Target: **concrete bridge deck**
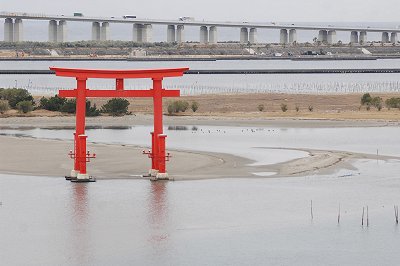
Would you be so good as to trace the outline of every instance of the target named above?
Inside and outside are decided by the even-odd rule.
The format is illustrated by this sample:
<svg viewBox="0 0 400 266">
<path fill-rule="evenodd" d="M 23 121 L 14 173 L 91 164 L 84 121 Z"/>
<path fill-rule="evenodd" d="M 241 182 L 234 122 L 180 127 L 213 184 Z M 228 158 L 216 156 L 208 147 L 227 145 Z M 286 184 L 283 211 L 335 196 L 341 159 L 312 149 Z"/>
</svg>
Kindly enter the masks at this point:
<svg viewBox="0 0 400 266">
<path fill-rule="evenodd" d="M 238 36 L 242 44 L 252 43 L 253 44 L 257 43 L 257 29 L 271 29 L 280 30 L 280 44 L 294 44 L 298 43 L 297 30 L 307 30 L 318 31 L 318 36 L 317 40 L 322 43 L 333 44 L 337 43 L 337 32 L 340 31 L 350 32 L 350 43 L 356 44 L 360 43 L 364 44 L 368 42 L 368 32 L 377 32 L 382 33 L 382 43 L 391 43 L 396 45 L 398 42 L 398 33 L 400 33 L 400 28 L 377 28 L 366 26 L 359 27 L 351 26 L 319 25 L 307 25 L 283 24 L 272 22 L 268 23 L 246 22 L 239 22 L 197 21 L 193 19 L 182 19 L 172 20 L 143 18 L 111 17 L 86 17 L 82 15 L 77 16 L 59 15 L 35 14 L 16 12 L 0 12 L 0 18 L 5 18 L 4 29 L 4 42 L 19 42 L 23 41 L 23 20 L 44 20 L 49 21 L 48 32 L 48 42 L 67 42 L 67 22 L 88 22 L 92 23 L 92 40 L 97 41 L 107 41 L 110 37 L 110 23 L 119 23 L 130 24 L 133 26 L 132 31 L 132 41 L 139 43 L 152 43 L 152 29 L 153 25 L 163 25 L 167 26 L 167 36 L 166 41 L 169 43 L 181 43 L 185 42 L 185 27 L 190 26 L 195 26 L 200 28 L 199 35 L 199 42 L 202 44 L 218 44 L 218 28 L 230 27 L 239 29 Z"/>
<path fill-rule="evenodd" d="M 35 14 L 16 12 L 0 12 L 0 18 L 8 18 L 30 20 L 58 20 L 84 22 L 106 22 L 113 23 L 132 24 L 136 23 L 140 24 L 165 25 L 169 25 L 204 26 L 229 27 L 238 28 L 242 27 L 253 28 L 280 29 L 314 30 L 319 30 L 352 31 L 383 32 L 395 32 L 400 33 L 400 28 L 380 28 L 368 27 L 340 26 L 329 25 L 331 26 L 311 25 L 307 26 L 303 25 L 272 23 L 246 22 L 234 22 L 228 21 L 224 22 L 218 21 L 191 21 L 171 20 L 147 18 L 140 18 L 128 19 L 112 17 L 89 17 L 85 16 L 81 17 L 77 16 L 58 15 Z"/>
</svg>

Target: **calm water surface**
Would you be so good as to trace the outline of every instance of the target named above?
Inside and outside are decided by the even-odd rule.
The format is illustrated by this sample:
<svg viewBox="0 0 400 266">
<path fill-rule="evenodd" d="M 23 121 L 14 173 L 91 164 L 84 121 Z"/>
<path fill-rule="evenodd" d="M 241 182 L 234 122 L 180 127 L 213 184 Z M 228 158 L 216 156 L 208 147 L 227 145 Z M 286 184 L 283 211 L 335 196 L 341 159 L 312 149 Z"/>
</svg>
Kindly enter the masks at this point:
<svg viewBox="0 0 400 266">
<path fill-rule="evenodd" d="M 353 170 L 341 170 L 331 175 L 288 178 L 267 178 L 229 179 L 175 182 L 152 182 L 145 180 L 104 180 L 88 184 L 73 184 L 59 177 L 40 177 L 0 175 L 0 255 L 4 265 L 295 265 L 395 265 L 399 260 L 400 231 L 395 222 L 393 206 L 400 204 L 399 160 L 357 160 Z M 374 153 L 378 147 L 381 154 L 400 155 L 396 140 L 400 133 L 398 127 L 371 128 L 302 129 L 216 127 L 200 126 L 197 130 L 168 130 L 168 147 L 232 153 L 249 158 L 262 157 L 256 162 L 265 164 L 305 156 L 289 150 L 277 155 L 275 150 L 261 149 L 258 147 L 272 147 L 333 149 Z M 88 130 L 89 140 L 98 142 L 147 145 L 149 128 L 140 126 L 124 130 L 98 129 Z M 34 129 L 25 131 L 13 130 L 1 130 L 0 134 L 21 134 L 41 138 L 71 139 L 72 131 L 60 130 Z M 362 208 L 368 206 L 369 226 L 361 226 Z M 313 219 L 311 219 L 311 199 L 313 203 Z M 339 204 L 341 217 L 338 225 Z"/>
<path fill-rule="evenodd" d="M 299 178 L 261 179 L 231 179 L 165 183 L 161 182 L 118 180 L 107 180 L 89 184 L 72 184 L 60 178 L 17 176 L 0 176 L 0 231 L 1 235 L 0 242 L 2 262 L 7 265 L 268 265 L 395 265 L 400 258 L 398 250 L 400 233 L 394 219 L 393 205 L 400 202 L 399 190 L 400 184 L 398 162 L 382 162 L 360 161 L 357 166 L 362 174 L 350 177 L 318 176 Z M 369 206 L 369 227 L 361 226 L 362 206 Z M 337 224 L 339 203 L 341 207 L 341 222 Z M 310 214 L 310 203 L 313 199 L 313 221 Z"/>
</svg>

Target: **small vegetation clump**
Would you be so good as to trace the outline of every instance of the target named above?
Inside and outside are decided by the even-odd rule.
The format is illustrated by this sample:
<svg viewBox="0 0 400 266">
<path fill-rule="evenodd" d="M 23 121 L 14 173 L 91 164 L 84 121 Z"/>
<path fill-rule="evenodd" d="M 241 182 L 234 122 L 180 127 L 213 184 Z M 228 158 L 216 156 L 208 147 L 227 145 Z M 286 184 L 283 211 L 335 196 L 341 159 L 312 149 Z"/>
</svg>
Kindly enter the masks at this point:
<svg viewBox="0 0 400 266">
<path fill-rule="evenodd" d="M 388 99 L 385 102 L 386 107 L 389 109 L 394 108 L 399 108 L 400 110 L 400 98 L 393 97 Z"/>
<path fill-rule="evenodd" d="M 361 105 L 365 105 L 371 102 L 372 100 L 372 98 L 370 94 L 368 93 L 366 93 L 362 96 L 361 101 Z"/>
<path fill-rule="evenodd" d="M 10 109 L 10 107 L 8 101 L 4 100 L 0 100 L 0 114 L 3 114 Z"/>
<path fill-rule="evenodd" d="M 30 101 L 33 107 L 34 104 L 32 95 L 26 90 L 24 89 L 13 88 L 11 89 L 0 89 L 0 100 L 6 100 L 10 106 L 11 108 L 16 109 L 19 102 L 28 101 Z"/>
<path fill-rule="evenodd" d="M 43 97 L 40 99 L 40 103 L 39 108 L 46 110 L 53 111 L 57 111 L 65 113 L 74 114 L 76 111 L 76 100 L 74 99 L 68 100 L 64 98 L 60 98 L 57 94 L 53 97 L 47 98 Z M 92 107 L 90 100 L 86 100 L 86 116 L 99 116 L 101 111 L 97 109 L 96 105 L 95 103 Z"/>
<path fill-rule="evenodd" d="M 130 114 L 128 112 L 129 101 L 125 99 L 119 98 L 114 98 L 110 100 L 106 103 L 106 104 L 102 106 L 101 111 L 103 113 L 107 113 L 113 116 L 122 116 L 126 114 Z"/>
<path fill-rule="evenodd" d="M 295 107 L 296 112 L 299 112 L 300 108 L 297 104 Z"/>
<path fill-rule="evenodd" d="M 281 108 L 282 112 L 286 112 L 288 109 L 288 108 L 287 104 L 282 103 L 281 106 Z"/>
<path fill-rule="evenodd" d="M 51 111 L 60 111 L 64 104 L 66 103 L 67 99 L 58 97 L 58 95 L 54 95 L 56 96 L 48 98 L 43 97 L 40 99 L 40 103 L 39 108 Z"/>
<path fill-rule="evenodd" d="M 259 104 L 257 108 L 259 112 L 260 111 L 261 112 L 265 110 L 265 106 L 263 104 Z"/>
<path fill-rule="evenodd" d="M 69 99 L 71 100 L 66 100 L 64 104 L 60 107 L 59 111 L 65 113 L 74 114 L 76 111 L 76 100 L 74 99 Z"/>
<path fill-rule="evenodd" d="M 168 114 L 175 114 L 180 112 L 184 112 L 189 108 L 189 104 L 187 101 L 177 100 L 179 101 L 174 101 L 169 103 L 167 108 Z"/>
<path fill-rule="evenodd" d="M 196 112 L 198 110 L 199 106 L 199 104 L 195 101 L 193 101 L 191 105 L 191 108 L 193 112 Z"/>
<path fill-rule="evenodd" d="M 22 101 L 18 102 L 16 106 L 17 110 L 21 113 L 25 113 L 24 114 L 32 111 L 33 109 L 33 105 L 32 101 L 25 100 L 27 101 Z"/>
<path fill-rule="evenodd" d="M 379 110 L 380 112 L 383 107 L 383 101 L 381 97 L 372 97 L 369 93 L 365 93 L 361 98 L 361 105 L 366 107 L 367 110 L 370 110 L 371 106 L 372 106 Z"/>
<path fill-rule="evenodd" d="M 308 109 L 310 112 L 313 112 L 314 108 L 311 104 L 310 106 L 309 104 Z"/>
</svg>

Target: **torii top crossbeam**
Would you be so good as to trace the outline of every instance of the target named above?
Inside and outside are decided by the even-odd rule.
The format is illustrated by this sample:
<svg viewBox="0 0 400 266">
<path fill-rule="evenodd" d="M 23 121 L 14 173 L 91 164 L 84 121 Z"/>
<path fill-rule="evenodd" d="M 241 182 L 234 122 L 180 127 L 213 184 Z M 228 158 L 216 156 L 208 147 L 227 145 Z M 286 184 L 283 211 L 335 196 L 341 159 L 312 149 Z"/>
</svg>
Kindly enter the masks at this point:
<svg viewBox="0 0 400 266">
<path fill-rule="evenodd" d="M 189 68 L 183 68 L 161 69 L 151 69 L 129 70 L 112 70 L 90 69 L 83 69 L 63 68 L 51 67 L 50 69 L 56 72 L 57 76 L 71 77 L 82 78 L 114 78 L 118 79 L 131 78 L 152 78 L 177 77 L 182 76 L 185 71 L 189 70 Z"/>
<path fill-rule="evenodd" d="M 71 173 L 71 177 L 76 174 L 83 179 L 87 176 L 86 171 L 86 160 L 88 155 L 86 151 L 85 120 L 86 106 L 86 97 L 97 97 L 122 98 L 129 97 L 149 97 L 153 98 L 154 112 L 154 131 L 152 134 L 152 150 L 149 156 L 152 160 L 152 171 L 165 175 L 165 163 L 166 159 L 165 150 L 165 135 L 163 134 L 162 111 L 162 98 L 167 97 L 180 97 L 180 90 L 167 90 L 162 87 L 162 79 L 168 77 L 180 77 L 190 68 L 157 69 L 139 70 L 108 70 L 63 68 L 51 67 L 50 69 L 54 71 L 57 76 L 66 77 L 74 77 L 77 81 L 77 87 L 73 90 L 59 90 L 59 97 L 71 97 L 76 98 L 76 124 L 74 157 L 75 161 L 74 169 Z M 124 79 L 136 79 L 138 78 L 148 78 L 153 80 L 153 88 L 148 90 L 124 90 Z M 114 90 L 95 90 L 86 88 L 86 83 L 89 78 L 112 79 L 116 79 L 116 86 Z"/>
</svg>

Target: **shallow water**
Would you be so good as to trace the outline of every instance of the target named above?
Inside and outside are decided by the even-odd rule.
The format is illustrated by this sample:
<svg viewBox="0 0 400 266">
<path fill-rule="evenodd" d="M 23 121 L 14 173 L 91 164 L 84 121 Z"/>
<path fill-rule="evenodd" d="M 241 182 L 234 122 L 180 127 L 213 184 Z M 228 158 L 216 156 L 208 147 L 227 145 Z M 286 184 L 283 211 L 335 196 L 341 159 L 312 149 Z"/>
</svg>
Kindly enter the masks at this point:
<svg viewBox="0 0 400 266">
<path fill-rule="evenodd" d="M 12 176 L 0 176 L 0 222 L 2 264 L 8 265 L 214 265 L 394 265 L 400 258 L 398 250 L 400 232 L 395 223 L 393 205 L 400 202 L 399 190 L 400 180 L 397 175 L 399 168 L 398 162 L 361 161 L 356 164 L 360 174 L 343 177 L 337 175 L 296 178 L 264 179 L 228 179 L 182 182 L 151 182 L 143 180 L 106 180 L 88 184 L 73 184 L 58 178 Z M 361 226 L 362 206 L 369 206 L 369 227 Z M 341 217 L 339 226 L 337 220 L 339 203 L 341 207 Z M 310 213 L 311 199 L 313 203 L 313 220 Z"/>
<path fill-rule="evenodd" d="M 306 152 L 298 149 L 311 149 L 345 151 L 375 155 L 400 156 L 400 147 L 397 142 L 400 131 L 400 127 L 395 126 L 389 127 L 362 127 L 340 128 L 282 128 L 268 127 L 267 122 L 265 127 L 229 127 L 207 126 L 185 126 L 181 128 L 188 130 L 177 130 L 173 127 L 165 127 L 164 131 L 167 135 L 167 148 L 232 154 L 254 160 L 256 165 L 272 164 L 307 156 Z M 148 147 L 150 143 L 151 126 L 136 126 L 123 129 L 90 129 L 86 131 L 89 142 L 123 144 L 130 144 Z M 20 134 L 37 138 L 60 139 L 67 139 L 72 140 L 73 130 L 60 130 L 35 128 L 22 131 L 1 129 L 0 134 Z"/>
</svg>

